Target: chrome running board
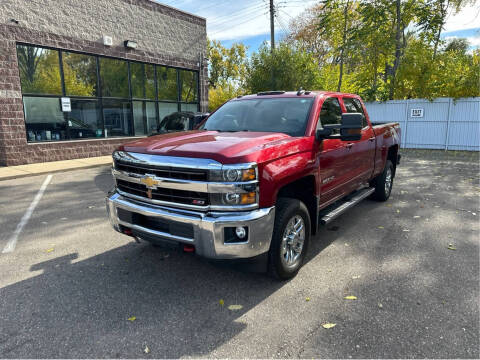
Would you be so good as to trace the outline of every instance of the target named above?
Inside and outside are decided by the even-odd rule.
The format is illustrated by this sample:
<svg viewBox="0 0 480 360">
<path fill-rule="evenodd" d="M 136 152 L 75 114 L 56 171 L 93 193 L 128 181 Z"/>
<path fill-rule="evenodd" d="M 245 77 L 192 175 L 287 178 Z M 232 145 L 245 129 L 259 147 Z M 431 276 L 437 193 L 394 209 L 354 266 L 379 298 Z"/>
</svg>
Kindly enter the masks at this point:
<svg viewBox="0 0 480 360">
<path fill-rule="evenodd" d="M 321 215 L 320 224 L 326 225 L 345 212 L 372 194 L 376 190 L 372 187 L 361 190 L 357 191 L 352 197 L 344 201 L 340 201 L 338 205 L 333 207 L 329 207 L 330 210 L 326 213 Z"/>
</svg>

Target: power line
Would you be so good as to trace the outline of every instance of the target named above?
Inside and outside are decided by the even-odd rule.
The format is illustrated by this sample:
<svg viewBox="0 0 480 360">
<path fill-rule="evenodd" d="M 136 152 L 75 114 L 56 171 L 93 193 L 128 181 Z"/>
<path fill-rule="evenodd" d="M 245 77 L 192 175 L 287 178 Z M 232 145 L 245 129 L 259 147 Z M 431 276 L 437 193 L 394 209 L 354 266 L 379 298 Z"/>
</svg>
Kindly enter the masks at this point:
<svg viewBox="0 0 480 360">
<path fill-rule="evenodd" d="M 233 28 L 231 27 L 242 25 L 258 18 L 262 16 L 266 15 L 266 13 L 260 13 L 258 15 L 248 19 L 245 21 L 238 23 L 230 25 L 229 28 Z M 217 34 L 222 32 L 226 30 L 226 28 L 224 28 L 208 33 L 211 35 Z"/>
</svg>

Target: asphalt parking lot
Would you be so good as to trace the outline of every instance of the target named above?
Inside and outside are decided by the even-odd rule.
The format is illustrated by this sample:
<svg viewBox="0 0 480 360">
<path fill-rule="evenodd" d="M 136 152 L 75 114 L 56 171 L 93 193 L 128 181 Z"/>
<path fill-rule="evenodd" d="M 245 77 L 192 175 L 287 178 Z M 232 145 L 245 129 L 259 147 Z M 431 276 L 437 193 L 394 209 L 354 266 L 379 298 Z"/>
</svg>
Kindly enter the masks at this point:
<svg viewBox="0 0 480 360">
<path fill-rule="evenodd" d="M 38 176 L 0 182 L 0 358 L 146 358 L 173 357 L 269 358 L 273 357 L 324 358 L 479 358 L 479 235 L 480 193 L 478 153 L 458 157 L 435 152 L 406 152 L 395 180 L 392 197 L 387 203 L 365 201 L 321 230 L 312 242 L 307 262 L 296 278 L 288 282 L 279 282 L 266 276 L 211 264 L 192 255 L 136 243 L 111 229 L 104 206 L 104 196 L 113 183 L 107 167 L 54 174 L 32 215 L 19 234 L 15 250 L 1 254 L 47 176 Z M 336 323 L 335 327 L 324 329 L 324 323 Z M 349 295 L 357 296 L 357 300 L 344 300 Z"/>
</svg>

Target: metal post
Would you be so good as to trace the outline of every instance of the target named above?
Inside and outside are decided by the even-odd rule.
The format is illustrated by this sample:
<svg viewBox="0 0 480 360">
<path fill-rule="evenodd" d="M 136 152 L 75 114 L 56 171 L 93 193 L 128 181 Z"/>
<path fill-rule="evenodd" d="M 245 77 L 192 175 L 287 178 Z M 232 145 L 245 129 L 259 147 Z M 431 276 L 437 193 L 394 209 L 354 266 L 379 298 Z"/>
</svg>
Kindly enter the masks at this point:
<svg viewBox="0 0 480 360">
<path fill-rule="evenodd" d="M 451 116 L 452 102 L 452 98 L 449 98 L 449 102 L 447 116 L 447 123 L 445 141 L 445 151 L 447 151 L 448 150 L 449 134 Z"/>
<path fill-rule="evenodd" d="M 409 109 L 408 104 L 408 100 L 409 99 L 405 100 L 405 116 L 406 114 L 405 123 L 405 131 L 402 133 L 403 145 L 404 148 L 407 148 L 407 135 L 408 123 L 409 115 L 408 111 Z"/>
</svg>

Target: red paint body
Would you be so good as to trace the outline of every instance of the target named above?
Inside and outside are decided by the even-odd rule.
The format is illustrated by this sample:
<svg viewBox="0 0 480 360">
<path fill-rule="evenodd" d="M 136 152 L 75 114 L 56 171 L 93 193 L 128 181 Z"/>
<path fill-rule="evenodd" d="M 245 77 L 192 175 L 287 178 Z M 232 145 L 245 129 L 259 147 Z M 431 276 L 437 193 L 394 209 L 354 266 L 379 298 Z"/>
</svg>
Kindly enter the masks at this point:
<svg viewBox="0 0 480 360">
<path fill-rule="evenodd" d="M 366 109 L 358 95 L 329 92 L 313 92 L 302 97 L 313 97 L 314 101 L 309 117 L 305 135 L 301 137 L 294 137 L 281 133 L 239 132 L 234 133 L 198 130 L 160 135 L 146 138 L 123 145 L 120 150 L 132 152 L 171 156 L 212 159 L 224 164 L 257 162 L 260 180 L 260 207 L 268 207 L 274 205 L 279 191 L 283 186 L 306 176 L 313 176 L 315 180 L 315 195 L 319 197 L 321 208 L 346 195 L 382 172 L 384 168 L 389 148 L 400 145 L 400 129 L 398 123 L 394 123 L 372 126 Z M 361 101 L 368 124 L 362 131 L 362 140 L 348 142 L 335 139 L 325 139 L 319 142 L 315 138 L 315 132 L 321 108 L 325 98 L 338 97 L 343 112 L 347 112 L 342 98 L 355 98 Z M 266 95 L 261 97 L 295 97 L 297 93 L 286 93 L 281 95 Z M 260 98 L 256 95 L 242 97 L 242 101 L 251 97 Z"/>
</svg>

